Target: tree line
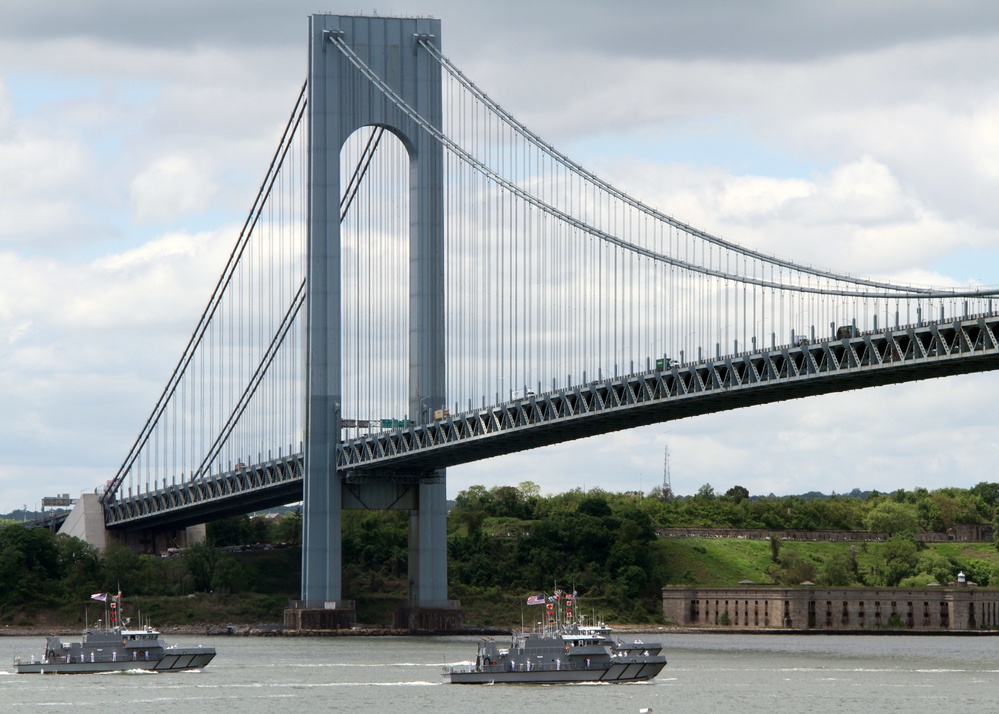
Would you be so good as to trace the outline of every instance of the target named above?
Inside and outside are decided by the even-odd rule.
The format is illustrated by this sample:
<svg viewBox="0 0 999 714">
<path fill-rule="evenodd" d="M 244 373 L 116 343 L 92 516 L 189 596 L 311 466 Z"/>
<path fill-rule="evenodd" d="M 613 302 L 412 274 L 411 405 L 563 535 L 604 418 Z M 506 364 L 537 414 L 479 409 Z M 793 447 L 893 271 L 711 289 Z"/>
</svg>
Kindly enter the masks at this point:
<svg viewBox="0 0 999 714">
<path fill-rule="evenodd" d="M 651 516 L 660 527 L 692 526 L 779 530 L 865 530 L 890 533 L 907 532 L 945 532 L 957 524 L 986 524 L 995 522 L 999 500 L 999 484 L 982 482 L 970 489 L 956 488 L 899 490 L 889 493 L 867 492 L 863 496 L 814 494 L 783 497 L 751 497 L 745 487 L 735 486 L 719 496 L 710 484 L 706 484 L 692 497 L 662 498 L 661 490 L 653 491 L 653 498 L 645 499 Z"/>
<path fill-rule="evenodd" d="M 999 484 L 981 483 L 970 489 L 900 490 L 886 494 L 773 497 L 753 497 L 739 485 L 719 495 L 707 483 L 694 496 L 675 498 L 657 489 L 649 494 L 574 490 L 544 497 L 535 483 L 525 482 L 518 486 L 470 487 L 457 495 L 448 515 L 449 592 L 458 599 L 485 592 L 526 593 L 558 584 L 604 603 L 607 609 L 632 622 L 653 621 L 659 611 L 662 586 L 687 582 L 677 563 L 677 552 L 656 536 L 657 529 L 688 526 L 790 530 L 866 530 L 889 534 L 887 542 L 803 559 L 791 545 L 771 540 L 766 577 L 772 583 L 796 584 L 806 580 L 832 585 L 915 585 L 952 580 L 959 567 L 980 584 L 999 583 L 990 562 L 960 562 L 926 549 L 912 538 L 918 531 L 941 531 L 958 524 L 996 523 Z M 197 592 L 236 595 L 264 591 L 298 597 L 300 557 L 296 551 L 253 571 L 240 551 L 248 547 L 300 546 L 301 512 L 289 512 L 279 519 L 239 516 L 208 524 L 208 541 L 184 550 L 180 556 L 138 555 L 115 543 L 102 552 L 79 540 L 10 522 L 0 529 L 0 619 L 7 622 L 46 609 L 72 614 L 92 593 L 121 590 L 131 595 L 179 596 Z M 407 597 L 409 513 L 344 511 L 342 537 L 344 598 L 359 599 L 375 591 Z"/>
</svg>

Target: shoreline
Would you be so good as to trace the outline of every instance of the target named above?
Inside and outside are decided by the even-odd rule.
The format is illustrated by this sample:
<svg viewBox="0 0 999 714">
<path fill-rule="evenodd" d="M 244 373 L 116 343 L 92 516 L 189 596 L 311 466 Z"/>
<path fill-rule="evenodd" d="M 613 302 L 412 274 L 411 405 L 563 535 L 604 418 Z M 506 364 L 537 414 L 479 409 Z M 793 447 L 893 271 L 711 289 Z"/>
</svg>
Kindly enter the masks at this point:
<svg viewBox="0 0 999 714">
<path fill-rule="evenodd" d="M 280 625 L 251 625 L 239 624 L 223 625 L 202 623 L 195 625 L 166 626 L 156 629 L 164 635 L 227 637 L 407 637 L 452 636 L 509 636 L 514 632 L 514 628 L 488 627 L 468 627 L 446 631 L 431 631 L 400 629 L 384 627 L 359 627 L 337 630 L 292 630 Z M 982 637 L 999 636 L 999 630 L 910 630 L 906 629 L 824 630 L 796 630 L 792 629 L 716 627 L 710 628 L 675 627 L 656 625 L 611 625 L 615 634 L 706 635 L 749 635 L 860 636 L 937 636 Z M 0 637 L 33 637 L 52 636 L 69 637 L 81 635 L 85 628 L 37 625 L 33 626 L 0 626 Z"/>
</svg>

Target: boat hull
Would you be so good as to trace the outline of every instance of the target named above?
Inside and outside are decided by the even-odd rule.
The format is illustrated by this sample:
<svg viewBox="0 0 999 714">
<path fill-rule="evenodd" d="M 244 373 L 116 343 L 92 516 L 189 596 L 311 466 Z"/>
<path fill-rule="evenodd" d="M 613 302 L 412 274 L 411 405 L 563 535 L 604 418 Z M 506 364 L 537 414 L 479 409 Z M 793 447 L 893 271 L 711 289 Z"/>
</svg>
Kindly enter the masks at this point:
<svg viewBox="0 0 999 714">
<path fill-rule="evenodd" d="M 660 673 L 666 664 L 665 658 L 658 658 L 654 661 L 635 662 L 637 661 L 615 663 L 605 669 L 574 669 L 527 671 L 452 671 L 448 674 L 450 683 L 457 684 L 481 684 L 504 683 L 545 684 L 604 682 L 611 683 L 638 682 L 651 680 Z"/>
<path fill-rule="evenodd" d="M 14 667 L 15 673 L 22 674 L 88 674 L 142 670 L 158 672 L 169 672 L 199 669 L 209 664 L 216 655 L 214 648 L 174 648 L 165 651 L 161 658 L 154 660 L 131 660 L 84 662 L 74 662 L 70 663 L 46 661 L 26 662 L 15 662 Z"/>
</svg>

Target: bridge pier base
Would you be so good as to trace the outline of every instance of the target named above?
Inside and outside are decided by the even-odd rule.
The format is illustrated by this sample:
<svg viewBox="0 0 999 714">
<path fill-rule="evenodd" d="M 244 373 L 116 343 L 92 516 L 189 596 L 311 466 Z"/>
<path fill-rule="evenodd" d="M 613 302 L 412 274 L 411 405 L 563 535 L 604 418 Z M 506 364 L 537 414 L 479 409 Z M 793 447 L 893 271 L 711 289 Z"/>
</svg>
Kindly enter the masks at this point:
<svg viewBox="0 0 999 714">
<path fill-rule="evenodd" d="M 356 609 L 353 601 L 343 600 L 326 603 L 323 608 L 310 607 L 303 601 L 292 601 L 284 614 L 284 623 L 285 627 L 293 630 L 330 631 L 353 628 L 356 624 Z"/>
<path fill-rule="evenodd" d="M 438 632 L 446 632 L 459 630 L 464 627 L 463 612 L 460 606 L 460 601 L 454 600 L 446 602 L 444 607 L 425 607 L 416 602 L 406 600 L 399 603 L 394 614 L 393 623 L 393 629 L 407 629 L 413 631 Z"/>
</svg>

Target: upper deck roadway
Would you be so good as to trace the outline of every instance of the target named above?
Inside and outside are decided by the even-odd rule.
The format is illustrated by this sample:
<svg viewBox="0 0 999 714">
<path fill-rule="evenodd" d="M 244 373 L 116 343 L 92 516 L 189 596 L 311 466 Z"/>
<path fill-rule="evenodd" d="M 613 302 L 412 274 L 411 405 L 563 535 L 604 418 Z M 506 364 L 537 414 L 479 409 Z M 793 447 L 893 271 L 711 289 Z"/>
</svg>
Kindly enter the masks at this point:
<svg viewBox="0 0 999 714">
<path fill-rule="evenodd" d="M 376 478 L 409 481 L 431 478 L 437 469 L 600 434 L 704 414 L 822 394 L 999 369 L 999 315 L 992 313 L 946 322 L 930 322 L 865 333 L 843 339 L 829 339 L 746 352 L 573 386 L 458 414 L 426 424 L 388 430 L 345 441 L 338 449 L 338 471 L 347 482 Z M 140 527 L 170 524 L 180 526 L 302 499 L 302 454 L 292 454 L 210 477 L 112 501 L 104 507 L 108 527 Z"/>
</svg>

